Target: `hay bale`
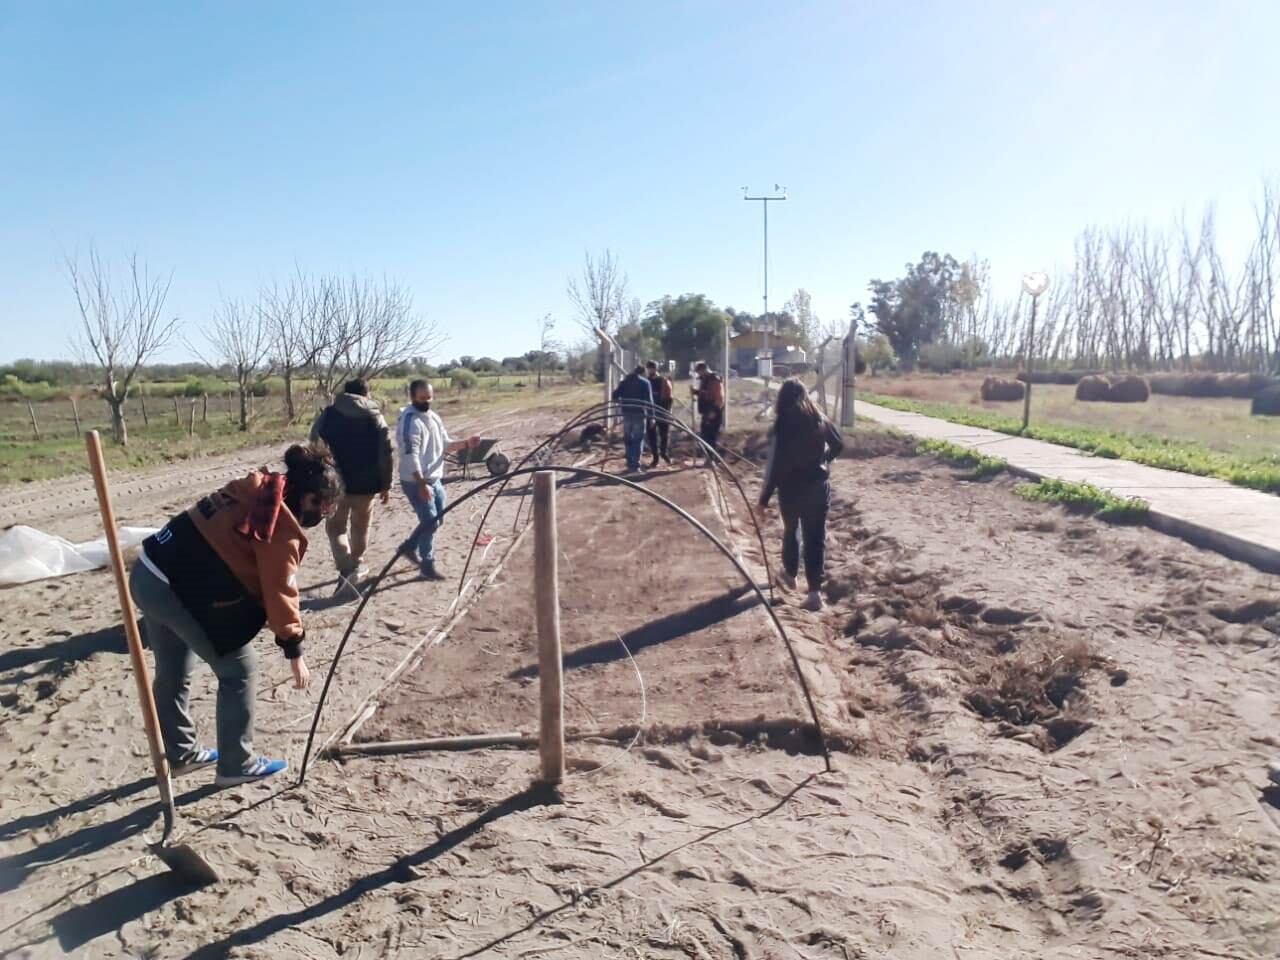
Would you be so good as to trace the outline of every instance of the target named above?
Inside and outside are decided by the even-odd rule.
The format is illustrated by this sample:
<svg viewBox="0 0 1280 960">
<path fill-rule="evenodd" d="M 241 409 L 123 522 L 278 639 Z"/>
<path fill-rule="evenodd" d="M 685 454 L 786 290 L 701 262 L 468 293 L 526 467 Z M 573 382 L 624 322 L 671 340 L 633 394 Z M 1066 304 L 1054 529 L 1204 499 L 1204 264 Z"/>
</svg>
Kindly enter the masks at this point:
<svg viewBox="0 0 1280 960">
<path fill-rule="evenodd" d="M 1253 396 L 1251 406 L 1251 414 L 1262 416 L 1280 416 L 1280 384 L 1276 384 L 1262 390 Z"/>
<path fill-rule="evenodd" d="M 980 390 L 982 401 L 1014 401 L 1024 399 L 1025 385 L 1020 381 L 994 377 L 987 377 L 983 380 Z"/>
<path fill-rule="evenodd" d="M 1085 402 L 1107 401 L 1110 390 L 1110 383 L 1106 377 L 1095 375 L 1090 375 L 1081 378 L 1076 387 L 1075 400 Z"/>
<path fill-rule="evenodd" d="M 1121 375 L 1110 378 L 1110 386 L 1105 400 L 1109 402 L 1127 403 L 1148 402 L 1150 395 L 1150 391 L 1146 378 L 1135 375 Z"/>
</svg>

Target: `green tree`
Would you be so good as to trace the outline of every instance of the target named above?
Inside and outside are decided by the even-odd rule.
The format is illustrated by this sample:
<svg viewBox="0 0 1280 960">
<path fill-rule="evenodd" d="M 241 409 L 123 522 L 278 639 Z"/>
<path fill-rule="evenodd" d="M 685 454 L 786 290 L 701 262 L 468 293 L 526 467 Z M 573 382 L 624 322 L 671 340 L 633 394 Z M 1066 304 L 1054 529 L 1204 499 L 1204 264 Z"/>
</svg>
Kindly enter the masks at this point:
<svg viewBox="0 0 1280 960">
<path fill-rule="evenodd" d="M 897 355 L 903 369 L 909 371 L 913 369 L 921 346 L 933 342 L 944 330 L 946 321 L 954 310 L 952 288 L 960 273 L 959 265 L 953 257 L 926 251 L 918 264 L 907 264 L 905 277 L 891 281 L 873 280 L 870 285 L 872 296 L 870 312 L 876 319 L 877 329 L 886 336 Z"/>
<path fill-rule="evenodd" d="M 718 308 L 704 294 L 686 294 L 674 299 L 667 297 L 659 302 L 662 327 L 661 345 L 665 358 L 676 361 L 680 369 L 686 369 L 688 364 L 698 359 L 705 359 L 714 366 L 719 366 L 725 329 L 731 322 L 730 314 Z"/>
</svg>

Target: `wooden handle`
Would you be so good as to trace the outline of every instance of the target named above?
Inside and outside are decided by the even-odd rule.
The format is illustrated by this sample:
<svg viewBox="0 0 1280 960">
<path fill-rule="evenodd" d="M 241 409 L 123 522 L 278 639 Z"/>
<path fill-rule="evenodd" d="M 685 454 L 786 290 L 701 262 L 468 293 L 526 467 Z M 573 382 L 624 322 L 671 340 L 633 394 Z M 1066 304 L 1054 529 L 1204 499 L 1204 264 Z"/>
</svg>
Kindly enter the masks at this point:
<svg viewBox="0 0 1280 960">
<path fill-rule="evenodd" d="M 564 777 L 563 678 L 558 591 L 558 553 L 555 488 L 555 476 L 548 471 L 533 474 L 533 503 L 535 546 L 534 584 L 538 645 L 541 712 L 539 734 L 542 780 L 550 784 L 559 784 Z"/>
<path fill-rule="evenodd" d="M 130 657 L 155 773 L 163 801 L 171 807 L 173 803 L 169 767 L 161 741 L 157 711 L 138 625 L 136 612 L 129 589 L 126 574 L 98 431 L 92 430 L 86 434 L 86 445 L 97 494 L 112 569 L 117 588 Z"/>
</svg>

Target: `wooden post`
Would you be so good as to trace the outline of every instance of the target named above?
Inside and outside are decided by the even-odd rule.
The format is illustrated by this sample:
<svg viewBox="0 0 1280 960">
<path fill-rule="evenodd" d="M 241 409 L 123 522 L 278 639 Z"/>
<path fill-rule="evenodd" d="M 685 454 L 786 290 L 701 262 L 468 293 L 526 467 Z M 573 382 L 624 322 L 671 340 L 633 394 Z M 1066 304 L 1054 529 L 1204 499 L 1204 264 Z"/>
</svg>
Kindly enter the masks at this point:
<svg viewBox="0 0 1280 960">
<path fill-rule="evenodd" d="M 27 400 L 27 406 L 34 437 L 38 441 L 41 439 L 40 432 L 37 422 L 33 406 L 31 402 Z"/>
<path fill-rule="evenodd" d="M 541 713 L 539 735 L 542 781 L 549 784 L 560 784 L 564 775 L 563 680 L 558 589 L 558 553 L 555 488 L 555 475 L 549 472 L 538 472 L 533 477 L 533 501 L 535 548 L 534 586 L 538 643 Z"/>
<path fill-rule="evenodd" d="M 71 394 L 70 398 L 77 437 L 82 436 L 82 431 L 80 419 L 78 413 L 78 408 L 75 396 Z"/>
<path fill-rule="evenodd" d="M 189 437 L 193 437 L 196 417 L 196 411 L 197 401 L 192 398 L 190 406 L 190 412 L 188 426 L 188 433 Z"/>
<path fill-rule="evenodd" d="M 149 419 L 145 399 L 145 394 L 140 392 L 139 396 L 142 414 L 144 423 L 144 427 L 149 427 Z"/>
<path fill-rule="evenodd" d="M 175 425 L 181 428 L 181 419 L 180 408 L 177 396 L 173 396 L 173 403 L 175 418 Z"/>
<path fill-rule="evenodd" d="M 208 419 L 208 394 L 206 393 L 202 395 L 202 414 L 201 419 L 202 423 L 207 423 Z"/>
</svg>

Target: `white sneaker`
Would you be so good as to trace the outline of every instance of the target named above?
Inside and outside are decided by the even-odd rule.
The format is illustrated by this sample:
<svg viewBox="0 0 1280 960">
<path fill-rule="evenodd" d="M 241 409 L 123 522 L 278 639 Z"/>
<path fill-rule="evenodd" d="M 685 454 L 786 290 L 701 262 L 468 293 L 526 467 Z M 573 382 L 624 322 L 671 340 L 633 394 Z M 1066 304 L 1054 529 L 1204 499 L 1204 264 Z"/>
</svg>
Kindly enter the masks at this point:
<svg viewBox="0 0 1280 960">
<path fill-rule="evenodd" d="M 805 601 L 801 604 L 802 608 L 808 611 L 817 612 L 822 610 L 824 605 L 821 595 L 819 591 L 810 591 L 807 596 Z"/>
<path fill-rule="evenodd" d="M 1280 758 L 1268 764 L 1267 770 L 1269 779 L 1273 784 L 1280 785 Z"/>
</svg>

